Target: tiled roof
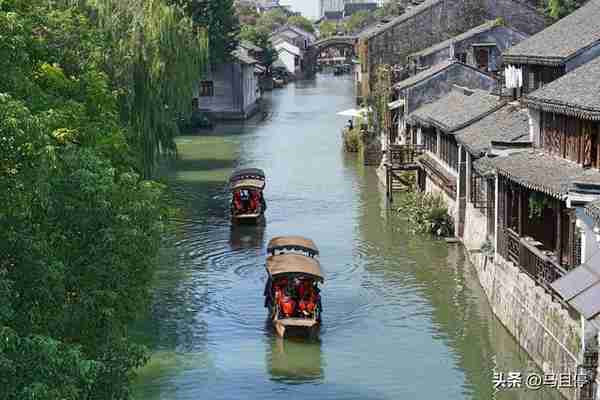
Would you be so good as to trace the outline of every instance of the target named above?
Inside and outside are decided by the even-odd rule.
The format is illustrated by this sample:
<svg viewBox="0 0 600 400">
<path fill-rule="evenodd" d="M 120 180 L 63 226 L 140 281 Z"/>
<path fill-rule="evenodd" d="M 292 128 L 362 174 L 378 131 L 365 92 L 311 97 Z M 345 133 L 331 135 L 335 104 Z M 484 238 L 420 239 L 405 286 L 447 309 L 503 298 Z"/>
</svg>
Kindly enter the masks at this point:
<svg viewBox="0 0 600 400">
<path fill-rule="evenodd" d="M 245 64 L 251 65 L 252 64 L 257 64 L 258 62 L 257 60 L 249 56 L 242 51 L 238 50 L 232 51 L 232 55 L 241 62 Z"/>
<path fill-rule="evenodd" d="M 413 112 L 410 117 L 411 119 L 421 123 L 433 125 L 447 133 L 452 133 L 481 118 L 493 111 L 502 105 L 498 98 L 486 92 L 479 90 L 472 90 L 472 94 L 468 95 L 458 91 L 452 91 L 446 96 L 434 102 L 422 106 Z"/>
<path fill-rule="evenodd" d="M 253 51 L 258 52 L 262 51 L 262 48 L 249 41 L 245 40 L 243 40 L 238 44 L 242 47 L 248 50 L 252 50 Z"/>
<path fill-rule="evenodd" d="M 597 200 L 597 201 L 587 204 L 585 208 L 587 214 L 593 218 L 598 226 L 600 226 L 600 200 Z"/>
<path fill-rule="evenodd" d="M 503 107 L 468 126 L 456 132 L 456 140 L 465 146 L 469 152 L 478 157 L 489 148 L 492 141 L 515 143 L 525 143 L 530 141 L 529 134 L 529 120 L 527 111 L 511 104 L 505 104 Z"/>
<path fill-rule="evenodd" d="M 560 65 L 579 52 L 600 41 L 600 0 L 591 0 L 579 9 L 540 32 L 534 35 L 506 51 L 503 56 L 505 62 L 514 63 L 527 63 L 555 65 Z"/>
<path fill-rule="evenodd" d="M 442 71 L 443 71 L 452 65 L 459 62 L 456 60 L 448 59 L 443 61 L 408 78 L 395 84 L 394 87 L 397 90 L 403 89 L 414 85 L 429 78 Z"/>
<path fill-rule="evenodd" d="M 589 191 L 590 186 L 600 192 L 600 171 L 593 169 L 585 169 L 573 162 L 541 152 L 538 148 L 534 150 L 519 152 L 493 158 L 491 162 L 499 174 L 503 175 L 520 184 L 531 189 L 545 193 L 556 198 L 563 199 L 566 194 L 573 191 Z"/>
<path fill-rule="evenodd" d="M 497 21 L 491 20 L 493 21 L 488 21 L 483 24 L 469 30 L 452 38 L 446 40 L 420 51 L 410 54 L 411 57 L 419 56 L 423 56 L 431 54 L 449 47 L 453 43 L 460 42 L 468 39 L 479 34 L 486 32 L 494 28 L 499 25 Z"/>
<path fill-rule="evenodd" d="M 408 20 L 426 10 L 432 6 L 442 1 L 443 0 L 427 0 L 419 5 L 411 9 L 399 16 L 393 19 L 389 22 L 375 29 L 369 30 L 360 34 L 360 39 L 369 39 L 385 31 L 389 28 L 397 25 L 407 20 Z"/>
<path fill-rule="evenodd" d="M 561 113 L 587 119 L 600 120 L 600 57 L 597 58 L 579 67 L 565 75 L 528 95 L 525 100 L 532 107 L 541 109 L 545 111 Z M 600 19 L 597 24 L 600 26 Z"/>
</svg>

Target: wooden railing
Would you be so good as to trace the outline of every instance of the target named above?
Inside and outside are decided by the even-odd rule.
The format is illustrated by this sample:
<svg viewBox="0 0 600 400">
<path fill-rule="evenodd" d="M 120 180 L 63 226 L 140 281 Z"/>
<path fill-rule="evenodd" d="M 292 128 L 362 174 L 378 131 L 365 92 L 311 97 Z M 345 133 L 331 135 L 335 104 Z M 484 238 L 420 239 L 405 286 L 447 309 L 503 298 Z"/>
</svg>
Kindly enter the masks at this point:
<svg viewBox="0 0 600 400">
<path fill-rule="evenodd" d="M 389 150 L 389 156 L 388 160 L 392 168 L 401 168 L 405 166 L 415 164 L 416 162 L 416 158 L 423 154 L 424 148 L 422 145 L 407 144 L 403 145 L 390 145 Z"/>
<path fill-rule="evenodd" d="M 504 247 L 502 255 L 508 260 L 519 266 L 520 270 L 528 275 L 535 280 L 537 284 L 545 288 L 547 291 L 552 292 L 550 284 L 566 274 L 567 271 L 562 267 L 556 258 L 553 253 L 547 252 L 541 249 L 542 243 L 536 241 L 530 238 L 522 238 L 514 231 L 507 227 L 504 232 L 504 236 L 501 241 Z"/>
</svg>

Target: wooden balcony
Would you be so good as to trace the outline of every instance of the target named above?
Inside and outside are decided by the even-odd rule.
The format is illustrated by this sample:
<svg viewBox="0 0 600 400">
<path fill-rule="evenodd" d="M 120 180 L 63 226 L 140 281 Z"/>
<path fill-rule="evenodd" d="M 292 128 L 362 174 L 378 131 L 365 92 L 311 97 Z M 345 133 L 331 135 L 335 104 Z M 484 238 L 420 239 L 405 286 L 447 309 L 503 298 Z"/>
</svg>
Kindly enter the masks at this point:
<svg viewBox="0 0 600 400">
<path fill-rule="evenodd" d="M 414 170 L 418 168 L 416 160 L 424 151 L 424 147 L 420 145 L 408 144 L 403 145 L 390 145 L 388 151 L 388 161 L 385 165 L 394 170 Z"/>
<path fill-rule="evenodd" d="M 542 243 L 528 237 L 520 237 L 516 232 L 509 228 L 505 228 L 503 237 L 499 238 L 501 242 L 499 249 L 504 258 L 519 266 L 520 270 L 530 276 L 539 285 L 545 288 L 548 292 L 553 293 L 549 285 L 559 278 L 565 275 L 567 271 L 560 264 L 554 252 L 544 249 Z"/>
<path fill-rule="evenodd" d="M 399 186 L 406 187 L 411 186 L 411 183 L 405 180 L 398 172 L 405 171 L 416 171 L 419 167 L 416 159 L 424 153 L 424 147 L 420 145 L 408 144 L 404 145 L 390 145 L 387 151 L 387 162 L 385 163 L 386 175 L 386 194 L 389 200 L 393 202 L 393 190 Z"/>
</svg>

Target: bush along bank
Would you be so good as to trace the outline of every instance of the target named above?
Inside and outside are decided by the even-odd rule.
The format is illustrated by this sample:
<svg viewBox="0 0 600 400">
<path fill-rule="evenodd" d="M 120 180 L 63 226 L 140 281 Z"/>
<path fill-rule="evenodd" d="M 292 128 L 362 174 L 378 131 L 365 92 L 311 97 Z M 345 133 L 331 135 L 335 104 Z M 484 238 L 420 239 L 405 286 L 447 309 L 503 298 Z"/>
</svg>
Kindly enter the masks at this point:
<svg viewBox="0 0 600 400">
<path fill-rule="evenodd" d="M 418 192 L 409 192 L 402 195 L 399 199 L 400 203 L 397 211 L 401 213 L 407 218 L 409 231 L 414 234 L 432 234 L 443 237 L 452 236 L 454 233 L 454 228 L 452 220 L 449 214 L 447 205 L 441 196 L 428 193 Z"/>
</svg>

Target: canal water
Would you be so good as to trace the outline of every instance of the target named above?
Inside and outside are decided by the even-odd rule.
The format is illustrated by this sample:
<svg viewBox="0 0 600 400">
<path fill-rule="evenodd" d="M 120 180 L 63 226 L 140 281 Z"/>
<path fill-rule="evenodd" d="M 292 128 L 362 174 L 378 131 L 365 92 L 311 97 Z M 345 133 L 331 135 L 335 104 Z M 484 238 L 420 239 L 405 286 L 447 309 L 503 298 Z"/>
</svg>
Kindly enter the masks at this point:
<svg viewBox="0 0 600 400">
<path fill-rule="evenodd" d="M 135 382 L 136 399 L 228 399 L 328 399 L 351 400 L 414 399 L 559 399 L 553 391 L 512 390 L 493 393 L 493 372 L 530 371 L 532 363 L 493 316 L 472 269 L 459 246 L 428 238 L 408 236 L 402 217 L 388 210 L 373 167 L 363 167 L 355 156 L 342 153 L 340 130 L 347 120 L 335 113 L 355 106 L 351 78 L 320 74 L 315 80 L 295 83 L 266 95 L 260 116 L 244 124 L 219 125 L 214 131 L 178 137 L 179 159 L 163 167 L 162 176 L 173 192 L 173 204 L 179 208 L 170 237 L 161 254 L 161 265 L 156 277 L 151 312 L 134 330 L 141 341 L 152 349 L 152 357 Z M 318 341 L 282 340 L 275 337 L 268 326 L 263 302 L 265 246 L 271 237 L 290 234 L 310 237 L 319 245 L 327 282 L 323 287 L 323 327 Z M 267 226 L 231 228 L 227 178 L 235 167 L 260 167 L 266 172 Z"/>
</svg>

